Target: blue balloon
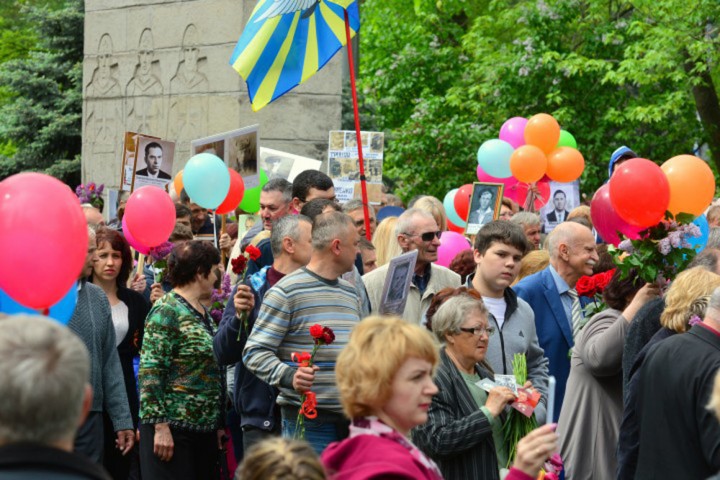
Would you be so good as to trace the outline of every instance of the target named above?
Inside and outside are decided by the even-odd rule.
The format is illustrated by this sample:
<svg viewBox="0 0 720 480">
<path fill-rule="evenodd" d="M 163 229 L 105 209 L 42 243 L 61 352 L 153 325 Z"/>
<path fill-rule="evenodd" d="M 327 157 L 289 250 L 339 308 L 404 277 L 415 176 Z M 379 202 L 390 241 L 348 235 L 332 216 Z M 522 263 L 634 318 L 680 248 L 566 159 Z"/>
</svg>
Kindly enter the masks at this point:
<svg viewBox="0 0 720 480">
<path fill-rule="evenodd" d="M 215 155 L 207 153 L 200 153 L 189 159 L 183 171 L 183 182 L 186 192 L 193 202 L 206 209 L 215 209 L 225 200 L 230 188 L 230 175 L 228 169 L 223 160 Z"/>
<path fill-rule="evenodd" d="M 705 215 L 698 216 L 693 222 L 693 223 L 699 227 L 701 233 L 701 237 L 686 237 L 689 244 L 699 253 L 704 249 L 707 244 L 708 238 L 709 238 L 710 228 Z"/>
<path fill-rule="evenodd" d="M 460 217 L 456 211 L 454 205 L 454 199 L 457 192 L 459 188 L 456 188 L 449 191 L 444 198 L 443 203 L 446 213 L 447 217 L 451 222 L 459 227 L 466 227 L 467 222 Z"/>
<path fill-rule="evenodd" d="M 477 160 L 480 167 L 489 175 L 498 178 L 508 178 L 512 176 L 510 165 L 510 161 L 514 148 L 508 142 L 498 139 L 493 139 L 484 142 L 480 147 L 477 154 Z"/>
<path fill-rule="evenodd" d="M 57 303 L 50 307 L 48 316 L 53 319 L 64 325 L 68 323 L 75 309 L 77 298 L 77 282 L 75 282 L 68 291 Z M 39 314 L 43 312 L 24 306 L 14 300 L 0 288 L 0 312 L 8 314 Z"/>
</svg>

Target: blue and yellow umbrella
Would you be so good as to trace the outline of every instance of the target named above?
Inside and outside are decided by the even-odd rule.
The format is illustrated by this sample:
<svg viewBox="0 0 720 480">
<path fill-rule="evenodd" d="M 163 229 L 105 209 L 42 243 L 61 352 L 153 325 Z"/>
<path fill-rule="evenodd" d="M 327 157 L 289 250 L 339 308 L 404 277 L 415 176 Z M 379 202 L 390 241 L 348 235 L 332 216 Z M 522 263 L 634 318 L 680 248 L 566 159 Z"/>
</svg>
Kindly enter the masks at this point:
<svg viewBox="0 0 720 480">
<path fill-rule="evenodd" d="M 233 67 L 246 81 L 253 111 L 257 111 L 296 86 L 304 82 L 322 68 L 346 42 L 344 12 L 347 8 L 351 35 L 355 35 L 360 25 L 357 0 L 259 0 L 233 52 L 230 63 Z"/>
</svg>

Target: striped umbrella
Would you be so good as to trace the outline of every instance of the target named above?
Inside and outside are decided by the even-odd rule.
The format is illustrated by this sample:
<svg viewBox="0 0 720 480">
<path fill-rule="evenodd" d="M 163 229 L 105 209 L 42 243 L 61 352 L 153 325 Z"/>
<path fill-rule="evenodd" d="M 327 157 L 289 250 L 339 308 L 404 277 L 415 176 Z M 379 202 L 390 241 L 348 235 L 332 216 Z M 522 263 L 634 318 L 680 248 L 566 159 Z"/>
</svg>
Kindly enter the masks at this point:
<svg viewBox="0 0 720 480">
<path fill-rule="evenodd" d="M 230 63 L 247 83 L 252 109 L 256 111 L 308 79 L 327 63 L 338 50 L 346 44 L 344 9 L 348 10 L 349 23 L 352 37 L 358 30 L 360 25 L 357 1 L 353 0 L 259 0 L 233 52 Z"/>
</svg>

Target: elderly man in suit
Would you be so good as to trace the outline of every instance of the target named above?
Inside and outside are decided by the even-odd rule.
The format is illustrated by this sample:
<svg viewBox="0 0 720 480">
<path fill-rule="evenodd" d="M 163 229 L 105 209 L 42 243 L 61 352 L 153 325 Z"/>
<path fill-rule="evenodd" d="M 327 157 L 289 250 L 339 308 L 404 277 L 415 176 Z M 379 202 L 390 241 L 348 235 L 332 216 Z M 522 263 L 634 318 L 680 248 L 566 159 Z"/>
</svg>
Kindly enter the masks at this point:
<svg viewBox="0 0 720 480">
<path fill-rule="evenodd" d="M 550 265 L 539 272 L 523 279 L 514 288 L 519 297 L 526 301 L 533 308 L 539 342 L 549 360 L 549 374 L 555 376 L 557 383 L 553 420 L 558 419 L 570 370 L 569 353 L 574 344 L 574 338 L 584 324 L 583 308 L 591 299 L 578 296 L 575 286 L 581 276 L 593 274 L 592 268 L 599 259 L 593 234 L 590 229 L 578 223 L 566 222 L 557 226 L 549 236 Z"/>
</svg>

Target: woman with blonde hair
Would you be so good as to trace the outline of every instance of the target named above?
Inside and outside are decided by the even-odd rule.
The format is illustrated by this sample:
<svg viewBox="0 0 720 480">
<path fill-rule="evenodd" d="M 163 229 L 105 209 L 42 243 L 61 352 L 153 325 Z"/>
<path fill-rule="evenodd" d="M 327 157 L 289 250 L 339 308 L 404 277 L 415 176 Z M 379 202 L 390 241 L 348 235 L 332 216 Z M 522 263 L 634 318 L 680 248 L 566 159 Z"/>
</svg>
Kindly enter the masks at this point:
<svg viewBox="0 0 720 480">
<path fill-rule="evenodd" d="M 401 254 L 401 249 L 395 233 L 398 217 L 387 217 L 378 225 L 373 236 L 372 242 L 375 247 L 376 255 L 376 264 L 378 268 L 387 263 L 393 258 Z"/>
<path fill-rule="evenodd" d="M 397 317 L 374 316 L 365 319 L 353 330 L 348 344 L 338 356 L 335 372 L 343 410 L 352 421 L 349 438 L 329 445 L 321 457 L 329 474 L 335 478 L 409 478 L 437 480 L 442 479 L 439 469 L 409 439 L 411 429 L 425 422 L 432 398 L 438 390 L 432 379 L 438 360 L 437 346 L 429 332 L 420 326 L 406 322 Z"/>
<path fill-rule="evenodd" d="M 322 480 L 326 479 L 325 471 L 314 450 L 310 445 L 304 442 L 278 437 L 265 440 L 253 446 L 246 454 L 244 459 L 235 472 L 234 480 L 283 480 L 287 479 L 300 480 Z"/>
<path fill-rule="evenodd" d="M 522 258 L 519 273 L 512 285 L 517 284 L 521 279 L 545 269 L 549 264 L 550 256 L 548 250 L 531 250 Z"/>
<path fill-rule="evenodd" d="M 425 211 L 431 214 L 435 220 L 441 232 L 447 230 L 447 215 L 444 207 L 441 201 L 432 196 L 423 196 L 416 201 L 413 205 L 413 208 L 417 208 Z"/>
<path fill-rule="evenodd" d="M 618 479 L 634 479 L 638 456 L 640 435 L 637 411 L 640 375 L 645 358 L 652 346 L 673 335 L 685 333 L 694 322 L 702 320 L 712 292 L 720 286 L 720 276 L 699 266 L 681 272 L 673 282 L 665 297 L 665 308 L 660 318 L 661 329 L 656 333 L 637 355 L 628 374 L 628 381 L 624 401 L 624 409 L 618 444 Z"/>
</svg>

